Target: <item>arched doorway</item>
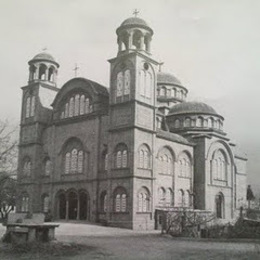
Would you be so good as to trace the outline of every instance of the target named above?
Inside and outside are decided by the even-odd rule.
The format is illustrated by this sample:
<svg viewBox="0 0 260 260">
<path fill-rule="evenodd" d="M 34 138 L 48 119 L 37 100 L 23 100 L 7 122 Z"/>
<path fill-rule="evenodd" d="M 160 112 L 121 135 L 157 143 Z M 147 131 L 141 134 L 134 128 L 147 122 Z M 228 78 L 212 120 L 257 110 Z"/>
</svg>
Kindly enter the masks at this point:
<svg viewBox="0 0 260 260">
<path fill-rule="evenodd" d="M 68 198 L 68 218 L 73 220 L 76 219 L 77 219 L 78 203 L 78 197 L 76 193 L 72 191 L 70 193 L 69 191 Z"/>
<path fill-rule="evenodd" d="M 79 219 L 82 220 L 86 220 L 88 216 L 88 198 L 87 193 L 82 191 L 82 192 L 79 193 Z"/>
<path fill-rule="evenodd" d="M 222 193 L 218 193 L 220 194 L 217 194 L 215 199 L 216 209 L 216 217 L 219 218 L 224 218 L 224 197 Z"/>
<path fill-rule="evenodd" d="M 61 193 L 58 198 L 59 204 L 59 218 L 62 219 L 66 219 L 66 197 L 64 193 Z"/>
</svg>

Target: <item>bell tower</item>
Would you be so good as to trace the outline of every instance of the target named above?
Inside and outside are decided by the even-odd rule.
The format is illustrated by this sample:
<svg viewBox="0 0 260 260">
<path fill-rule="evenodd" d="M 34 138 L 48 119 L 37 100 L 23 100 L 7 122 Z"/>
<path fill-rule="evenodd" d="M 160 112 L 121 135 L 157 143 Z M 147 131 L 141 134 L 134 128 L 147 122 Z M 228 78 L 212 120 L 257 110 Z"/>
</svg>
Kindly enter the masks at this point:
<svg viewBox="0 0 260 260">
<path fill-rule="evenodd" d="M 116 29 L 118 48 L 118 52 L 116 57 L 109 60 L 111 65 L 110 74 L 110 104 L 109 113 L 110 117 L 109 138 L 109 144 L 108 151 L 111 161 L 108 172 L 111 179 L 111 191 L 111 197 L 118 183 L 127 190 L 128 198 L 129 215 L 124 217 L 128 222 L 127 226 L 134 227 L 137 223 L 138 214 L 136 215 L 137 210 L 137 190 L 145 186 L 152 194 L 153 186 L 153 165 L 152 152 L 149 156 L 151 157 L 151 164 L 145 175 L 138 165 L 138 151 L 142 145 L 153 151 L 153 147 L 155 142 L 156 126 L 155 122 L 156 108 L 156 85 L 159 62 L 152 58 L 151 47 L 151 43 L 153 31 L 147 23 L 142 19 L 135 16 L 127 19 Z M 120 145 L 124 145 L 124 150 L 127 150 L 127 164 L 123 165 L 127 167 L 118 168 L 114 161 L 117 155 L 117 149 Z M 153 225 L 151 219 L 153 218 L 147 214 L 147 223 Z M 118 220 L 118 217 L 112 215 L 110 220 L 114 222 Z M 113 204 L 110 210 L 113 213 Z"/>
<path fill-rule="evenodd" d="M 40 206 L 38 202 L 40 198 L 37 198 L 38 194 L 42 162 L 41 160 L 44 156 L 42 139 L 44 130 L 46 127 L 52 116 L 52 109 L 51 104 L 59 90 L 57 87 L 57 74 L 59 65 L 49 53 L 42 52 L 29 61 L 29 75 L 28 84 L 22 87 L 22 103 L 20 127 L 19 160 L 18 158 L 18 177 L 20 192 L 25 192 L 30 195 L 29 210 L 36 212 L 40 210 Z M 25 171 L 26 165 L 29 165 L 29 170 Z M 18 205 L 18 211 L 21 210 L 21 205 Z"/>
</svg>

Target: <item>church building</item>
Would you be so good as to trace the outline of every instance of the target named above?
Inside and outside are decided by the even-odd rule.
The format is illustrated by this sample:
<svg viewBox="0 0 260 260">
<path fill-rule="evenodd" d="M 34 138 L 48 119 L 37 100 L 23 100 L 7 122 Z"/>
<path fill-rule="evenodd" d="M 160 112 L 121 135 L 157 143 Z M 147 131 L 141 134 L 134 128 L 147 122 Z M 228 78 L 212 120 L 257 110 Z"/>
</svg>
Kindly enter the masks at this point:
<svg viewBox="0 0 260 260">
<path fill-rule="evenodd" d="M 20 131 L 18 178 L 19 194 L 17 204 L 17 212 L 43 212 L 50 215 L 56 220 L 79 220 L 91 222 L 100 222 L 112 226 L 146 230 L 158 227 L 155 211 L 179 208 L 206 210 L 214 212 L 217 218 L 228 220 L 235 218 L 239 208 L 246 200 L 246 158 L 236 148 L 224 130 L 224 118 L 206 103 L 186 101 L 188 90 L 174 75 L 162 72 L 160 68 L 160 62 L 153 58 L 151 45 L 154 31 L 144 20 L 138 17 L 132 17 L 125 20 L 116 30 L 117 40 L 117 56 L 110 59 L 110 83 L 108 87 L 102 85 L 89 79 L 78 77 L 73 78 L 60 87 L 56 84 L 59 64 L 54 57 L 44 51 L 29 61 L 29 75 L 28 84 L 22 87 L 22 103 Z"/>
</svg>

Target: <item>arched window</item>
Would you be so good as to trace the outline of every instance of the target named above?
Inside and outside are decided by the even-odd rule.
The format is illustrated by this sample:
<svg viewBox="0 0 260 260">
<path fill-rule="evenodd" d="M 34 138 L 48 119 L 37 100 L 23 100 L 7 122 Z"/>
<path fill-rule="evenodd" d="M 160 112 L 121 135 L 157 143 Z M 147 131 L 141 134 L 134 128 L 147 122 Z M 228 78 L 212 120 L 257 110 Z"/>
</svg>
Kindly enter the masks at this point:
<svg viewBox="0 0 260 260">
<path fill-rule="evenodd" d="M 211 173 L 214 180 L 223 181 L 227 182 L 227 158 L 225 153 L 221 150 L 216 150 L 213 154 L 211 161 Z"/>
<path fill-rule="evenodd" d="M 100 199 L 100 208 L 101 212 L 107 212 L 108 206 L 107 196 L 107 192 L 105 191 L 104 190 L 101 194 Z"/>
<path fill-rule="evenodd" d="M 174 122 L 175 129 L 176 128 L 180 128 L 180 120 L 178 119 L 177 118 Z"/>
<path fill-rule="evenodd" d="M 69 105 L 67 102 L 65 105 L 65 109 L 64 118 L 67 118 L 69 114 Z"/>
<path fill-rule="evenodd" d="M 124 168 L 128 167 L 128 150 L 126 145 L 124 144 L 118 144 L 116 148 L 114 153 L 115 155 L 115 167 L 118 168 Z"/>
<path fill-rule="evenodd" d="M 145 72 L 146 71 L 142 70 L 140 72 L 140 94 L 141 96 L 145 96 Z"/>
<path fill-rule="evenodd" d="M 116 212 L 126 212 L 127 210 L 127 198 L 125 189 L 121 187 L 119 187 L 115 189 L 114 194 L 114 202 L 115 208 L 114 208 Z"/>
<path fill-rule="evenodd" d="M 224 208 L 225 210 L 224 203 L 224 195 L 222 193 L 218 193 L 215 198 L 216 215 L 217 218 L 224 218 Z"/>
<path fill-rule="evenodd" d="M 174 202 L 173 193 L 172 189 L 168 188 L 166 191 L 166 195 L 165 200 L 167 206 L 173 206 Z"/>
<path fill-rule="evenodd" d="M 185 152 L 183 152 L 179 157 L 178 161 L 179 167 L 179 176 L 182 177 L 191 178 L 192 170 L 191 160 L 187 153 Z"/>
<path fill-rule="evenodd" d="M 41 64 L 39 68 L 39 79 L 42 80 L 48 80 L 46 78 L 46 74 L 47 66 L 43 64 Z"/>
<path fill-rule="evenodd" d="M 43 205 L 42 209 L 44 213 L 48 213 L 49 212 L 49 208 L 50 200 L 48 195 L 44 195 L 43 198 Z"/>
<path fill-rule="evenodd" d="M 188 189 L 185 193 L 185 206 L 187 207 L 191 207 L 192 206 L 191 203 L 191 194 L 189 190 Z"/>
<path fill-rule="evenodd" d="M 138 193 L 138 212 L 149 212 L 150 210 L 150 194 L 149 190 L 145 187 L 143 187 Z"/>
<path fill-rule="evenodd" d="M 48 73 L 48 80 L 52 82 L 54 81 L 54 67 L 50 67 Z"/>
<path fill-rule="evenodd" d="M 35 96 L 28 96 L 26 99 L 26 107 L 25 116 L 26 118 L 31 117 L 35 115 Z"/>
<path fill-rule="evenodd" d="M 161 86 L 161 96 L 165 97 L 166 95 L 166 89 L 164 85 L 162 88 Z"/>
<path fill-rule="evenodd" d="M 159 197 L 158 195 L 159 199 L 159 204 L 164 205 L 165 203 L 165 194 L 166 196 L 165 190 L 162 186 L 160 189 L 159 187 L 158 193 Z"/>
<path fill-rule="evenodd" d="M 199 117 L 197 119 L 197 127 L 203 127 L 203 118 Z"/>
<path fill-rule="evenodd" d="M 83 173 L 84 161 L 84 154 L 81 143 L 79 141 L 75 140 L 75 141 L 68 142 L 64 150 L 64 168 L 65 174 L 72 174 L 79 173 Z"/>
<path fill-rule="evenodd" d="M 45 170 L 44 168 L 44 174 L 45 176 L 49 176 L 51 174 L 52 168 L 52 164 L 50 159 L 46 159 L 45 162 L 45 166 L 44 164 L 45 168 L 44 166 Z"/>
<path fill-rule="evenodd" d="M 73 117 L 74 115 L 74 99 L 75 98 L 71 97 L 69 103 L 69 117 Z"/>
<path fill-rule="evenodd" d="M 180 207 L 184 207 L 185 203 L 185 199 L 184 192 L 181 188 L 178 193 L 178 197 L 179 205 Z"/>
<path fill-rule="evenodd" d="M 146 97 L 149 98 L 151 97 L 151 92 L 153 85 L 153 78 L 151 73 L 149 72 L 146 73 L 146 78 L 145 87 Z"/>
<path fill-rule="evenodd" d="M 209 128 L 214 128 L 214 119 L 213 118 L 209 118 L 208 125 Z"/>
<path fill-rule="evenodd" d="M 22 194 L 21 199 L 21 212 L 28 212 L 29 210 L 29 195 L 27 193 L 23 193 L 25 194 Z"/>
<path fill-rule="evenodd" d="M 24 160 L 23 167 L 23 175 L 26 176 L 30 176 L 31 174 L 31 162 L 29 158 L 27 158 Z"/>
<path fill-rule="evenodd" d="M 139 167 L 145 169 L 149 169 L 150 167 L 150 150 L 147 145 L 141 145 L 139 149 Z"/>
<path fill-rule="evenodd" d="M 191 127 L 191 119 L 190 118 L 186 118 L 184 122 L 184 127 Z"/>
<path fill-rule="evenodd" d="M 173 156 L 170 150 L 166 147 L 165 147 L 161 150 L 160 151 L 158 156 L 159 162 L 158 169 L 159 173 L 164 174 L 174 175 L 173 174 L 174 169 L 173 165 L 174 159 L 173 161 Z"/>
</svg>

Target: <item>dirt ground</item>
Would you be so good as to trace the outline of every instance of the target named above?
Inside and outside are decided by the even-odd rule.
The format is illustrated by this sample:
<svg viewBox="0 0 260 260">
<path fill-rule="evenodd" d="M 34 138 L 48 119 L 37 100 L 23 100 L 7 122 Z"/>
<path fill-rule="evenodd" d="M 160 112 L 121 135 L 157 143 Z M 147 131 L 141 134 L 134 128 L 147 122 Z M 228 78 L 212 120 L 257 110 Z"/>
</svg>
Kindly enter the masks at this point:
<svg viewBox="0 0 260 260">
<path fill-rule="evenodd" d="M 83 244 L 93 247 L 95 250 L 81 252 L 80 254 L 72 257 L 63 257 L 63 259 L 83 260 L 88 259 L 116 259 L 120 260 L 137 259 L 170 259 L 177 260 L 181 259 L 198 260 L 209 260 L 213 259 L 220 260 L 231 260 L 235 259 L 240 260 L 260 260 L 260 241 L 247 240 L 227 241 L 211 240 L 180 238 L 173 238 L 167 235 L 161 235 L 159 231 L 141 232 L 116 228 L 104 227 L 89 224 L 69 223 L 60 223 L 60 227 L 57 229 L 56 236 L 58 241 Z M 36 257 L 32 258 L 1 258 L 1 260 L 13 259 L 46 259 L 40 256 Z M 0 237 L 4 232 L 4 228 L 0 226 Z M 56 256 L 47 259 L 58 259 Z"/>
</svg>

